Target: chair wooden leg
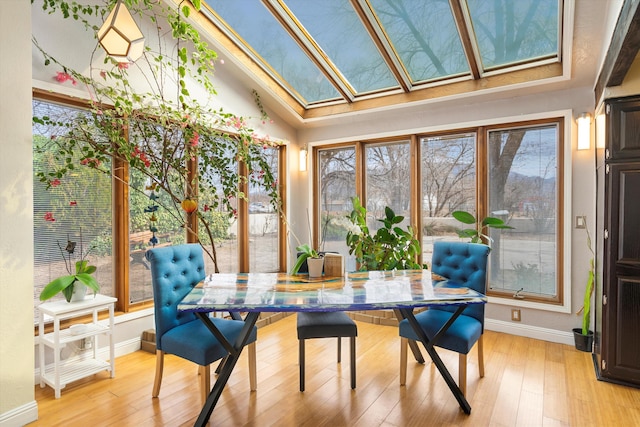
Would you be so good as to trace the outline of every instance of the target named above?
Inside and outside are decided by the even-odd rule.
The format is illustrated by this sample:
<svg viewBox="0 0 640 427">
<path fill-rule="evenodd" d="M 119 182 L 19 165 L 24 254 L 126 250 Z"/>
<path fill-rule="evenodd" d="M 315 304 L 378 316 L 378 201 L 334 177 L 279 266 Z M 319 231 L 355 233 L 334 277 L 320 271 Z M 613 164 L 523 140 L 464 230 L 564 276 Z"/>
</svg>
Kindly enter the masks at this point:
<svg viewBox="0 0 640 427">
<path fill-rule="evenodd" d="M 483 345 L 483 335 L 480 335 L 478 342 L 478 358 L 479 374 L 482 379 L 484 376 L 484 366 Z"/>
<path fill-rule="evenodd" d="M 299 343 L 299 368 L 300 372 L 299 377 L 300 375 L 299 382 L 299 388 L 302 393 L 305 389 L 305 340 L 300 338 Z"/>
<path fill-rule="evenodd" d="M 350 354 L 351 352 L 350 361 L 351 386 L 351 390 L 356 388 L 356 337 L 350 337 Z"/>
<path fill-rule="evenodd" d="M 152 394 L 153 399 L 158 397 L 161 385 L 163 372 L 164 352 L 160 350 L 156 350 L 156 369 L 153 389 Z"/>
<path fill-rule="evenodd" d="M 250 391 L 257 391 L 257 381 L 256 358 L 256 344 L 257 343 L 253 342 L 248 345 L 249 376 L 250 382 Z"/>
<path fill-rule="evenodd" d="M 207 398 L 207 397 L 211 390 L 210 379 L 210 365 L 203 366 L 199 365 L 200 388 L 201 396 L 201 401 L 203 405 Z"/>
<path fill-rule="evenodd" d="M 407 357 L 408 339 L 406 338 L 401 338 L 400 359 L 400 385 L 406 385 L 407 363 Z"/>
<path fill-rule="evenodd" d="M 337 337 L 337 363 L 341 363 L 341 337 Z"/>
<path fill-rule="evenodd" d="M 462 394 L 466 396 L 467 373 L 467 355 L 460 353 L 459 356 L 459 387 L 462 393 Z"/>
</svg>

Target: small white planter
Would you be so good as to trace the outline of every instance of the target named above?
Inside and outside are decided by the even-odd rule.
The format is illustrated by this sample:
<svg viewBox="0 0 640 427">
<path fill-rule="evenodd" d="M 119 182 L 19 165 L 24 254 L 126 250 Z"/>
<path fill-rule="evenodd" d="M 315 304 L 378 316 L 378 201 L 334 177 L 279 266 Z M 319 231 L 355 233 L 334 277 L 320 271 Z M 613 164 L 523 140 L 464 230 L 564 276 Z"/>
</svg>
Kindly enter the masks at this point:
<svg viewBox="0 0 640 427">
<path fill-rule="evenodd" d="M 87 291 L 87 287 L 81 283 L 77 282 L 72 285 L 73 286 L 73 290 L 71 298 L 69 302 L 75 302 L 82 301 L 85 299 Z"/>
<path fill-rule="evenodd" d="M 318 258 L 307 258 L 308 272 L 310 278 L 315 278 L 322 277 L 324 261 L 323 257 Z"/>
</svg>

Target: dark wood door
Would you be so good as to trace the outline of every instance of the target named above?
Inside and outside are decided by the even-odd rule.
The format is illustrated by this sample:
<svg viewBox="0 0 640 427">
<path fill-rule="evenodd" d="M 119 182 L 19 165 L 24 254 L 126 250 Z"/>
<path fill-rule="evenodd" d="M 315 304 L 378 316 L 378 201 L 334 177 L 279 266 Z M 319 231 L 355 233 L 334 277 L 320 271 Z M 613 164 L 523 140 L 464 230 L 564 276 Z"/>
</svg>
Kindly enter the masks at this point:
<svg viewBox="0 0 640 427">
<path fill-rule="evenodd" d="M 604 224 L 602 332 L 600 374 L 605 379 L 640 387 L 640 97 L 611 101 L 607 106 L 608 130 L 607 151 L 605 164 L 604 215 Z"/>
</svg>

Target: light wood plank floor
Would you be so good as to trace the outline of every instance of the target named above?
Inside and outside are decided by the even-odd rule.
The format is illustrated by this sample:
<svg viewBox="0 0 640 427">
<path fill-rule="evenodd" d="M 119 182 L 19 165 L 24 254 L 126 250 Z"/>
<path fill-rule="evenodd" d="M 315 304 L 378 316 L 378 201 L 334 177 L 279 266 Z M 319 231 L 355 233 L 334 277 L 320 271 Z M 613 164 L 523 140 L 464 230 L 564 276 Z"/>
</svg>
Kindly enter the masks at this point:
<svg viewBox="0 0 640 427">
<path fill-rule="evenodd" d="M 358 323 L 357 389 L 350 390 L 347 339 L 343 343 L 343 364 L 336 364 L 335 339 L 312 340 L 307 343 L 307 367 L 306 390 L 303 394 L 298 391 L 298 352 L 294 315 L 284 319 L 260 329 L 258 335 L 258 390 L 250 393 L 246 354 L 242 357 L 212 415 L 210 425 L 222 426 L 491 426 L 640 426 L 640 390 L 596 381 L 591 356 L 569 346 L 487 331 L 485 335 L 485 378 L 479 379 L 475 349 L 469 357 L 468 382 L 468 398 L 473 410 L 469 417 L 463 413 L 433 364 L 419 365 L 410 356 L 406 388 L 399 385 L 399 340 L 396 327 Z M 137 426 L 192 426 L 200 409 L 196 366 L 173 356 L 166 357 L 163 385 L 158 399 L 151 398 L 156 356 L 140 351 L 116 359 L 116 377 L 111 380 L 106 372 L 66 386 L 60 399 L 54 399 L 53 389 L 35 386 L 40 419 L 29 426 Z M 452 373 L 457 379 L 457 354 L 440 349 L 440 354 Z"/>
</svg>

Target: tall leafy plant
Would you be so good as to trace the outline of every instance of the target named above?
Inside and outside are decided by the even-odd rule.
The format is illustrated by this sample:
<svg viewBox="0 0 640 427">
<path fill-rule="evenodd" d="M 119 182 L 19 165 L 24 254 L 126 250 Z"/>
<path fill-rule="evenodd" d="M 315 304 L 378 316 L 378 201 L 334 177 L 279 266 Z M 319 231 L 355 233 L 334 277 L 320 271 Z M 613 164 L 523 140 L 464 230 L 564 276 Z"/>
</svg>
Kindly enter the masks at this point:
<svg viewBox="0 0 640 427">
<path fill-rule="evenodd" d="M 578 315 L 582 314 L 581 331 L 582 335 L 589 335 L 590 330 L 591 310 L 591 302 L 594 290 L 595 274 L 595 253 L 593 248 L 590 234 L 588 228 L 586 228 L 586 240 L 588 249 L 591 255 L 589 262 L 589 267 L 585 291 L 583 298 L 583 306 L 577 313 Z"/>
<path fill-rule="evenodd" d="M 367 224 L 367 210 L 361 203 L 359 197 L 353 197 L 353 209 L 348 217 L 354 228 L 347 233 L 346 242 L 349 248 L 349 254 L 355 255 L 360 270 L 422 269 L 423 265 L 416 261 L 421 253 L 421 248 L 419 242 L 415 237 L 412 227 L 408 226 L 405 230 L 398 225 L 404 220 L 404 216 L 399 216 L 389 207 L 385 207 L 385 217 L 377 220 L 383 224 L 373 235 Z"/>
<path fill-rule="evenodd" d="M 33 42 L 42 55 L 43 64 L 54 68 L 55 78 L 61 84 L 78 83 L 87 89 L 89 114 L 78 114 L 72 121 L 60 122 L 48 116 L 33 117 L 34 123 L 60 129 L 41 149 L 56 154 L 55 167 L 38 174 L 38 179 L 49 186 L 64 179 L 72 179 L 76 168 L 87 167 L 112 175 L 104 160 L 111 159 L 115 166 L 124 164 L 142 174 L 144 185 L 136 186 L 125 177 L 113 174 L 134 191 L 143 192 L 150 187 L 165 194 L 162 207 L 192 231 L 196 222 L 211 244 L 208 252 L 218 270 L 210 212 L 223 211 L 231 218 L 237 215 L 237 202 L 248 197 L 240 190 L 245 184 L 268 195 L 275 209 L 279 210 L 278 179 L 270 165 L 268 151 L 280 143 L 258 136 L 248 124 L 247 119 L 210 106 L 212 98 L 216 93 L 212 80 L 217 53 L 209 48 L 189 20 L 189 16 L 200 8 L 200 0 L 183 1 L 176 8 L 155 0 L 124 0 L 133 15 L 157 30 L 145 33 L 146 44 L 143 56 L 134 63 L 117 62 L 109 57 L 99 60 L 103 53 L 98 43 L 87 59 L 88 71 L 83 73 L 65 65 L 69 58 L 61 58 L 46 52 L 34 37 Z M 115 0 L 89 5 L 67 0 L 41 0 L 43 10 L 76 22 L 95 38 L 98 27 L 115 4 Z"/>
</svg>

